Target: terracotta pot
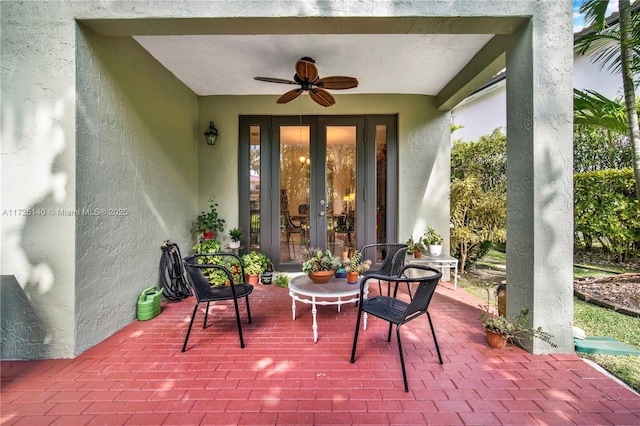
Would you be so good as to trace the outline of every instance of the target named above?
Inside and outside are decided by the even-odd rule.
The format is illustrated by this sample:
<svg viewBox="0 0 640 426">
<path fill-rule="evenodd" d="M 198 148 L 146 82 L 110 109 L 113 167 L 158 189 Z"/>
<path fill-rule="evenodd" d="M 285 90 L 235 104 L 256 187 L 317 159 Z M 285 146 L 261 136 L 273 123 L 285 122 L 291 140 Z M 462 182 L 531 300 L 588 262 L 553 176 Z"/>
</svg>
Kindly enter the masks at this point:
<svg viewBox="0 0 640 426">
<path fill-rule="evenodd" d="M 507 338 L 502 334 L 498 333 L 488 330 L 486 330 L 488 345 L 493 348 L 503 349 L 506 345 L 507 341 Z"/>
<path fill-rule="evenodd" d="M 347 272 L 346 274 L 347 278 L 347 282 L 351 284 L 354 284 L 358 282 L 358 278 L 359 274 L 358 272 Z"/>
<path fill-rule="evenodd" d="M 422 252 L 420 251 L 415 251 L 414 254 L 414 258 L 421 258 L 422 256 Z"/>
<path fill-rule="evenodd" d="M 248 284 L 257 285 L 259 281 L 259 274 L 247 274 L 246 277 L 246 283 Z"/>
<path fill-rule="evenodd" d="M 311 280 L 316 283 L 325 283 L 329 281 L 333 278 L 335 272 L 333 270 L 329 271 L 320 271 L 312 273 L 307 274 Z"/>
</svg>

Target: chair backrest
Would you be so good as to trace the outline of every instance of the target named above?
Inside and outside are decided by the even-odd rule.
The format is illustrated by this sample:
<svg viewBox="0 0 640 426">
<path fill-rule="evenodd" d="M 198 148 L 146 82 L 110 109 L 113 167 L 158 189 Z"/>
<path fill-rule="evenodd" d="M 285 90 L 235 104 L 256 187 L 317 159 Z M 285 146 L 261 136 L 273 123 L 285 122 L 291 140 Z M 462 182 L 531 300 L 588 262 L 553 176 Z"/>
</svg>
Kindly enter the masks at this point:
<svg viewBox="0 0 640 426">
<path fill-rule="evenodd" d="M 399 276 L 402 269 L 405 263 L 406 254 L 408 250 L 408 246 L 406 246 L 398 249 L 394 254 L 391 260 L 391 269 L 389 275 L 395 276 Z"/>
<path fill-rule="evenodd" d="M 283 210 L 282 212 L 284 223 L 288 231 L 296 230 L 300 230 L 302 226 L 296 225 L 292 222 L 292 220 L 290 214 L 288 210 Z"/>
<path fill-rule="evenodd" d="M 240 276 L 245 277 L 244 268 L 240 257 L 233 253 L 220 253 L 198 254 L 186 257 L 182 260 L 191 285 L 198 300 L 203 300 L 211 297 L 212 293 L 212 288 L 209 282 L 202 272 L 206 269 L 216 269 L 222 271 L 227 275 L 230 285 L 231 291 L 229 295 L 235 298 L 235 290 L 234 285 L 240 283 L 234 282 L 233 276 L 231 272 L 227 267 L 227 262 L 231 259 L 237 260 Z M 214 261 L 217 263 L 198 263 L 198 259 L 203 259 L 202 261 L 207 262 Z"/>
<path fill-rule="evenodd" d="M 384 257 L 380 269 L 371 268 L 372 272 L 384 275 L 393 276 L 397 275 L 404 262 L 405 255 L 408 247 L 405 243 L 377 243 L 363 246 L 360 251 L 363 259 L 371 259 L 374 265 L 377 263 L 378 255 L 378 251 L 381 251 Z M 397 257 L 396 255 L 400 250 L 401 252 Z"/>
<path fill-rule="evenodd" d="M 417 313 L 422 313 L 426 312 L 430 303 L 438 283 L 443 274 L 439 271 L 430 267 L 422 265 L 409 264 L 402 268 L 398 275 L 403 282 L 418 283 L 418 287 L 415 291 L 412 299 L 404 315 L 403 321 Z"/>
</svg>

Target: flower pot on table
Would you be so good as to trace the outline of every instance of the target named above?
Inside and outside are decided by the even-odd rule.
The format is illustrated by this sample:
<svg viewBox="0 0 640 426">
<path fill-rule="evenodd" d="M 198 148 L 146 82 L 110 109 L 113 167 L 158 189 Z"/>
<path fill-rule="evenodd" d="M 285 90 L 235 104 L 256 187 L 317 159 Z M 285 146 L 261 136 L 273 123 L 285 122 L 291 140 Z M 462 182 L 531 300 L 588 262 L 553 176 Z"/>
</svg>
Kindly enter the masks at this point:
<svg viewBox="0 0 640 426">
<path fill-rule="evenodd" d="M 334 275 L 335 272 L 332 270 L 328 271 L 321 271 L 310 273 L 308 275 L 311 280 L 315 283 L 325 283 L 331 280 Z"/>
</svg>

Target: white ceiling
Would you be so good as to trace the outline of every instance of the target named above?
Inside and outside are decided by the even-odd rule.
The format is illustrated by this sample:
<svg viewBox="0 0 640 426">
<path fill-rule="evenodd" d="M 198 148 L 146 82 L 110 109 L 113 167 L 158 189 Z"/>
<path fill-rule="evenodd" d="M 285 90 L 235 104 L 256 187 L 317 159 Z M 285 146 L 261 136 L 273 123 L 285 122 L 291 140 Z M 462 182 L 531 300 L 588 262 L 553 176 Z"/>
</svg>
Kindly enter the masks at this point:
<svg viewBox="0 0 640 426">
<path fill-rule="evenodd" d="M 214 35 L 134 36 L 135 40 L 189 88 L 199 96 L 217 95 L 282 94 L 295 86 L 256 81 L 252 78 L 257 76 L 292 79 L 295 72 L 294 67 L 297 60 L 305 56 L 314 57 L 320 77 L 339 75 L 356 77 L 360 82 L 357 88 L 339 92 L 340 94 L 357 93 L 390 93 L 436 95 L 474 56 L 494 35 L 484 34 L 294 34 L 290 35 Z"/>
</svg>

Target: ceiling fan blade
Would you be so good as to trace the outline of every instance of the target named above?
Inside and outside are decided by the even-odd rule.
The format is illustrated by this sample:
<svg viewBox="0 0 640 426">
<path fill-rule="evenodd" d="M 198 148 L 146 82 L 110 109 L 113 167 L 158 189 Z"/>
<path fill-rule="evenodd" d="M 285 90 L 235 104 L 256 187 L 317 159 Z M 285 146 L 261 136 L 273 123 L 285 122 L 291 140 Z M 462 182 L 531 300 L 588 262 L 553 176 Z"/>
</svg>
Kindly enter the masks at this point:
<svg viewBox="0 0 640 426">
<path fill-rule="evenodd" d="M 327 107 L 331 106 L 335 103 L 335 99 L 330 93 L 325 90 L 318 88 L 314 88 L 309 91 L 310 97 L 317 103 L 322 106 Z"/>
<path fill-rule="evenodd" d="M 275 83 L 288 84 L 297 85 L 300 83 L 295 82 L 295 81 L 283 79 L 266 77 L 254 77 L 255 80 L 268 82 Z"/>
<path fill-rule="evenodd" d="M 293 100 L 299 96 L 303 91 L 302 89 L 294 89 L 292 90 L 287 92 L 281 96 L 280 97 L 276 102 L 280 104 L 287 103 Z"/>
<path fill-rule="evenodd" d="M 321 87 L 325 89 L 337 90 L 341 90 L 354 88 L 358 86 L 358 81 L 356 78 L 344 76 L 328 76 L 330 77 L 319 78 L 315 83 L 316 86 Z"/>
<path fill-rule="evenodd" d="M 311 82 L 315 81 L 318 77 L 318 72 L 316 66 L 312 62 L 302 59 L 297 61 L 295 68 L 296 73 L 302 81 L 306 80 Z"/>
</svg>

